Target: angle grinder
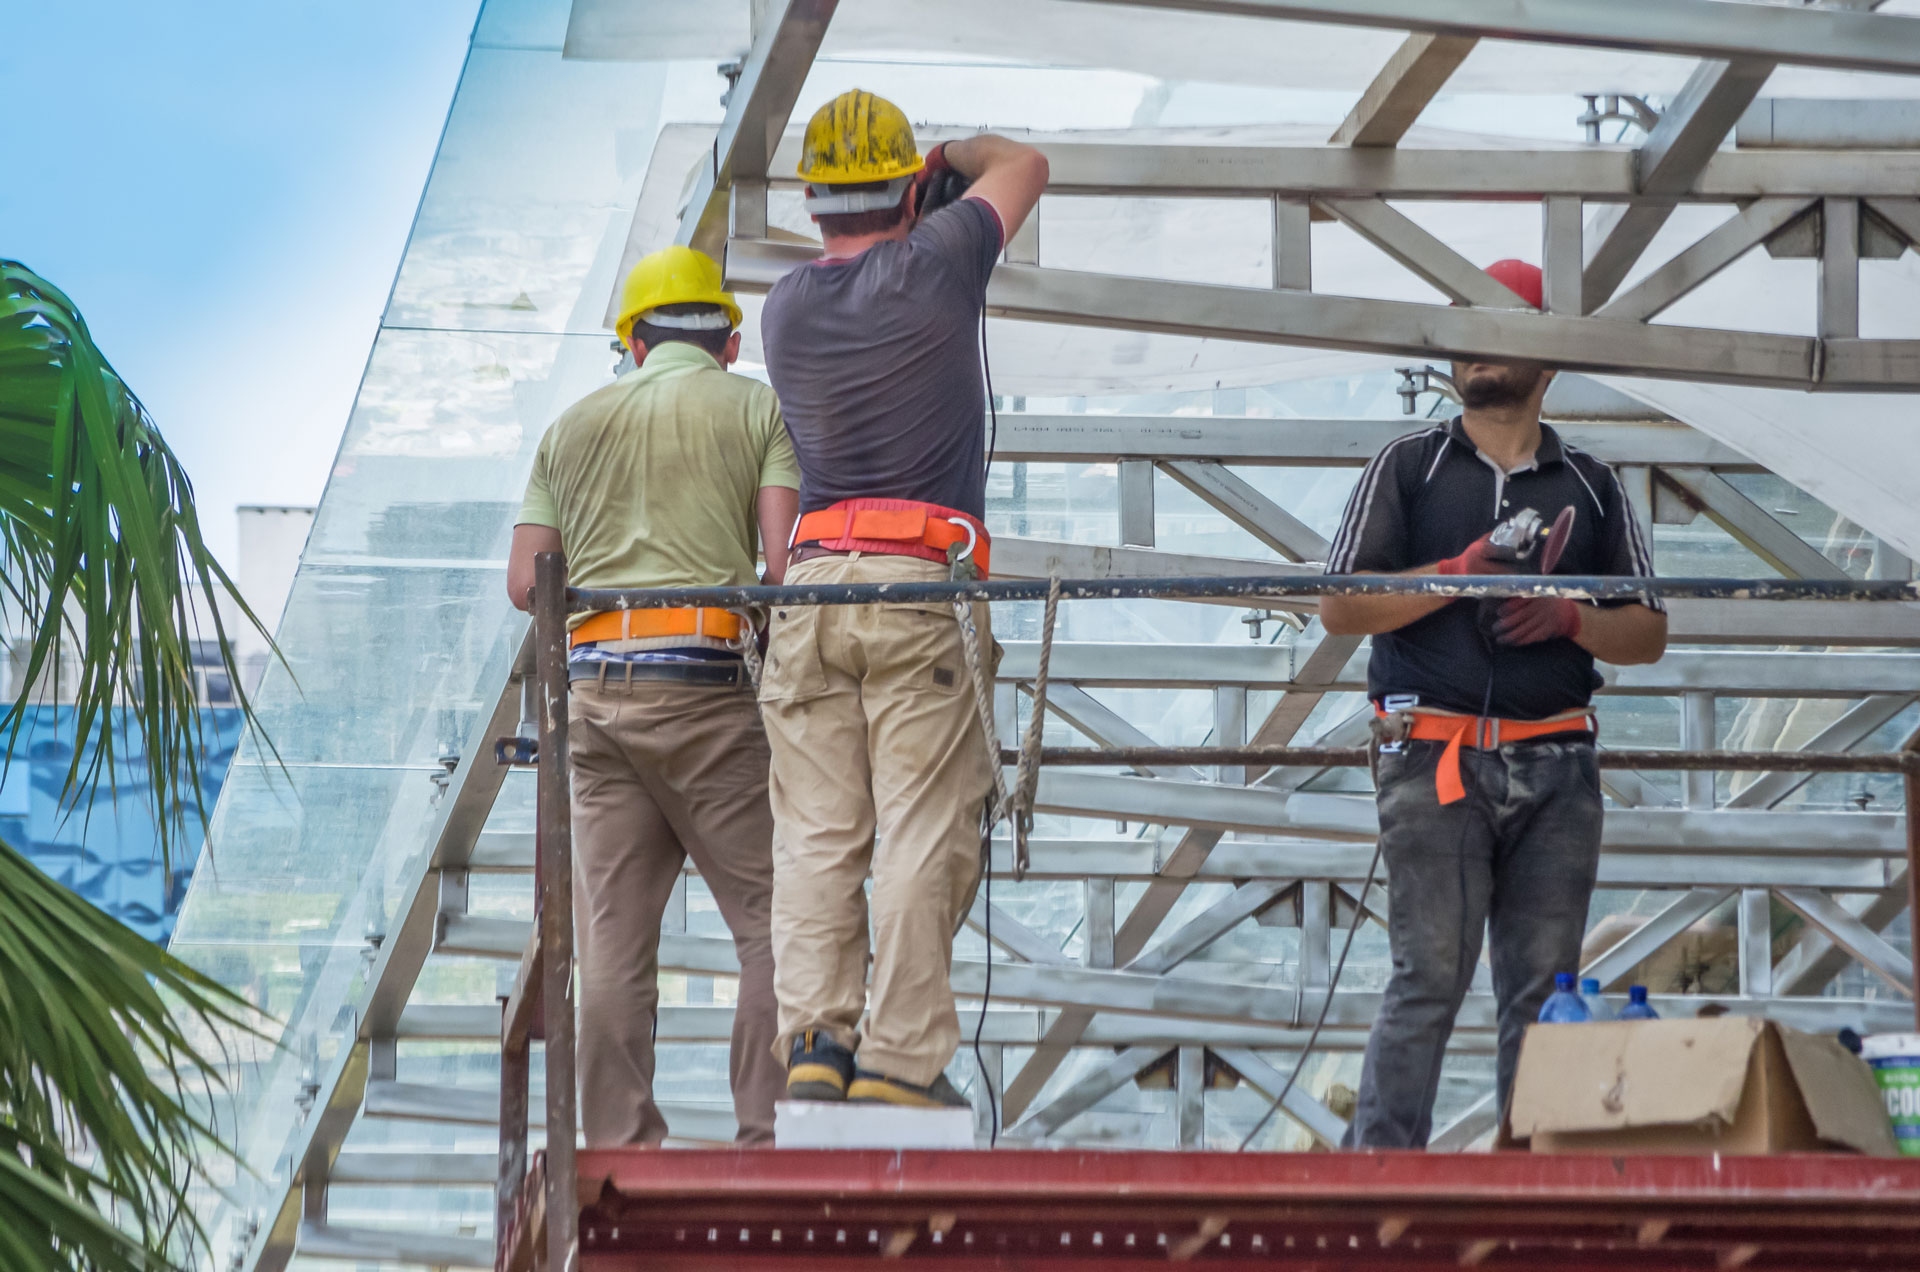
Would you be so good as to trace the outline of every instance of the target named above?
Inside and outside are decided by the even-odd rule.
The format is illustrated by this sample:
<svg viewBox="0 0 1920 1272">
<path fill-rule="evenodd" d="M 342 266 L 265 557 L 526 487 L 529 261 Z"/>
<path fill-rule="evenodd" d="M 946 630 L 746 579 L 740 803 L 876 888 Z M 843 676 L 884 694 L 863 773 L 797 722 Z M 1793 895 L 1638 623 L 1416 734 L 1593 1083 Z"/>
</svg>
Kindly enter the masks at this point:
<svg viewBox="0 0 1920 1272">
<path fill-rule="evenodd" d="M 1552 574 L 1566 548 L 1576 519 L 1576 509 L 1570 505 L 1563 508 L 1549 525 L 1539 511 L 1530 507 L 1521 510 L 1497 526 L 1488 536 L 1488 557 L 1510 567 L 1514 574 Z M 1492 630 L 1502 599 L 1487 598 L 1480 601 L 1477 613 L 1478 627 L 1484 640 L 1493 644 Z"/>
</svg>

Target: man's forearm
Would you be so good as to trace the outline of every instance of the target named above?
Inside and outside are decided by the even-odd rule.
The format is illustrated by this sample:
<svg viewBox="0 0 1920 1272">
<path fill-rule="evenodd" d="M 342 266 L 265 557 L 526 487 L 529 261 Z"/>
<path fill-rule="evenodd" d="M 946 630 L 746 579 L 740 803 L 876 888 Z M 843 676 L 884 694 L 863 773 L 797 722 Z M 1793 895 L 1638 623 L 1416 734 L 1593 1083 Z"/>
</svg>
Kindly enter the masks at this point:
<svg viewBox="0 0 1920 1272">
<path fill-rule="evenodd" d="M 1414 595 L 1370 595 L 1366 596 L 1328 596 L 1321 598 L 1319 613 L 1324 630 L 1333 635 L 1375 635 L 1399 629 L 1443 608 L 1455 598 Z M 1438 567 L 1432 565 L 1402 572 L 1393 577 L 1435 575 Z"/>
<path fill-rule="evenodd" d="M 1634 604 L 1614 607 L 1582 606 L 1580 629 L 1574 640 L 1598 660 L 1620 666 L 1653 663 L 1663 656 L 1667 641 L 1667 616 L 1642 605 Z"/>
<path fill-rule="evenodd" d="M 945 143 L 944 152 L 948 164 L 967 178 L 975 181 L 997 164 L 1023 161 L 1033 151 L 1032 147 L 995 134 L 983 133 L 972 137 Z"/>
</svg>

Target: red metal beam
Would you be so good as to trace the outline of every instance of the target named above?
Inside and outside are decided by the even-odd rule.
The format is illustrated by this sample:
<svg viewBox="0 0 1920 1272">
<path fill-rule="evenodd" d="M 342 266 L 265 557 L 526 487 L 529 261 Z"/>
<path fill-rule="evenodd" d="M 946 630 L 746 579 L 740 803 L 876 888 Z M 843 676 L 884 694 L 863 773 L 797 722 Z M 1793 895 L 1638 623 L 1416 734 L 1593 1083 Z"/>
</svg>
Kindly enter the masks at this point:
<svg viewBox="0 0 1920 1272">
<path fill-rule="evenodd" d="M 1911 1269 L 1920 1266 L 1920 1161 L 1873 1159 L 1838 1154 L 1759 1158 L 1537 1156 L 1521 1153 L 1454 1155 L 1411 1153 L 1280 1154 L 999 1152 L 721 1151 L 582 1153 L 581 1272 L 649 1272 L 837 1268 L 887 1257 L 940 1263 L 956 1272 L 1044 1265 L 1060 1272 L 1089 1272 L 1131 1262 L 1200 1261 L 1219 1268 L 1336 1265 L 1345 1270 L 1459 1267 L 1654 1272 L 1670 1269 Z"/>
</svg>

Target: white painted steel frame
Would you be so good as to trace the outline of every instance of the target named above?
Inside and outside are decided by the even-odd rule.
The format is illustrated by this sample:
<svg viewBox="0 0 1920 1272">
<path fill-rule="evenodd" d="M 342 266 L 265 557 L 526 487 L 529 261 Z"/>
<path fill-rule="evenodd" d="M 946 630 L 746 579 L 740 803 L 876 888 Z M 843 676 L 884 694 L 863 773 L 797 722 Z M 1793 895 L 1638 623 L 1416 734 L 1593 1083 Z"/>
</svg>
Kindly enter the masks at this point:
<svg viewBox="0 0 1920 1272">
<path fill-rule="evenodd" d="M 1648 152 L 1410 153 L 1387 151 L 1466 49 L 1413 39 L 1339 137 L 1372 152 L 1220 149 L 1199 156 L 1146 147 L 1053 146 L 1057 189 L 1104 193 L 1302 193 L 1341 197 L 1765 198 L 1592 318 L 1499 314 L 1086 276 L 1028 267 L 1003 270 L 992 301 L 1002 314 L 1065 322 L 1417 352 L 1529 352 L 1571 365 L 1707 378 L 1774 384 L 1920 384 L 1920 347 L 1848 338 L 1844 278 L 1829 279 L 1827 342 L 1662 330 L 1663 355 L 1633 329 L 1819 199 L 1875 197 L 1874 211 L 1910 237 L 1920 232 L 1913 157 L 1856 153 L 1716 155 L 1661 176 L 1658 145 Z M 1369 804 L 1348 796 L 1290 796 L 1301 775 L 1252 775 L 1249 789 L 1203 782 L 1178 769 L 1160 777 L 1049 773 L 1042 802 L 1063 811 L 1165 822 L 1160 840 L 1037 840 L 1036 877 L 1153 881 L 1095 966 L 1079 966 L 997 912 L 994 944 L 1019 960 L 997 966 L 986 1042 L 1039 1047 L 1016 1088 L 1076 1046 L 1126 1050 L 1020 1124 L 1049 1134 L 1173 1049 L 1190 1086 L 1206 1047 L 1255 1087 L 1277 1095 L 1275 1055 L 1299 1047 L 1324 991 L 1167 973 L 1234 925 L 1321 887 L 1340 906 L 1366 871 Z M 429 951 L 518 958 L 527 928 L 463 913 L 464 888 L 440 886 L 468 869 L 527 870 L 531 844 L 480 830 L 503 776 L 487 745 L 518 719 L 517 680 L 474 732 L 406 886 L 411 891 L 352 1011 L 353 1038 L 323 1074 L 314 1113 L 288 1145 L 285 1196 L 253 1242 L 245 1267 L 280 1272 L 292 1255 L 487 1266 L 487 1243 L 421 1234 L 353 1231 L 326 1222 L 327 1184 L 481 1183 L 491 1173 L 460 1155 L 338 1154 L 356 1112 L 432 1116 L 424 1098 L 378 1074 L 399 1038 L 497 1038 L 497 1012 L 408 1001 Z M 1906 902 L 1895 817 L 1655 808 L 1613 814 L 1602 883 L 1678 890 L 1678 898 L 1588 969 L 1604 976 L 1623 972 L 1729 896 L 1773 889 L 1814 926 L 1793 956 L 1747 976 L 1773 996 L 1729 1003 L 1822 1029 L 1841 1022 L 1902 1029 L 1908 1012 L 1897 1002 L 1812 998 L 1851 955 L 1897 986 L 1905 973 L 1878 934 Z M 1460 41 L 1496 36 L 1873 70 L 1920 71 L 1920 25 L 1904 18 L 1688 0 L 1500 0 L 1321 0 L 1094 0 L 1397 27 Z M 1013 418 L 1002 443 L 1006 462 L 1114 457 L 1161 463 L 1269 545 L 1310 558 L 1316 545 L 1286 510 L 1253 497 L 1225 463 L 1360 464 L 1401 427 L 1395 422 Z M 790 0 L 772 5 L 681 228 L 680 241 L 718 248 L 733 231 L 733 275 L 760 286 L 800 254 L 761 241 L 769 167 L 834 3 Z M 1354 641 L 1327 637 L 1280 666 L 1272 649 L 1057 646 L 1058 713 L 1101 742 L 1126 744 L 1146 735 L 1086 691 L 1102 685 L 1252 684 L 1285 690 L 1253 739 L 1286 742 L 1325 692 L 1355 687 Z M 1852 720 L 1811 743 L 1815 750 L 1856 745 L 1913 682 L 1912 655 L 1687 654 L 1658 667 L 1614 672 L 1614 692 L 1867 697 Z M 1741 457 L 1682 428 L 1608 428 L 1619 462 L 1674 465 L 1688 496 L 1746 540 L 1772 544 L 1781 563 L 1816 567 L 1728 494 L 1715 470 L 1752 469 Z M 1375 206 L 1329 205 L 1406 252 L 1415 269 L 1487 301 L 1454 264 Z M 1323 1048 L 1360 1048 L 1379 995 L 1335 989 Z M 730 944 L 680 935 L 663 939 L 662 966 L 708 975 L 732 970 Z M 1226 899 L 1170 935 L 1157 930 L 1188 881 L 1243 881 Z M 717 1041 L 727 1036 L 726 1008 L 664 1008 L 662 1039 Z M 1490 1047 L 1491 1000 L 1476 993 L 1461 1014 L 1460 1047 L 1483 1053 Z M 1709 602 L 1675 626 L 1693 638 L 1724 638 L 1739 606 Z M 1296 1089 L 1285 1111 L 1323 1141 L 1338 1135 L 1338 1119 Z M 1752 624 L 1748 639 L 1813 638 L 1820 624 L 1788 614 Z M 1195 568 L 1193 558 L 1108 556 L 1108 570 Z M 1443 1143 L 1462 1147 L 1488 1120 L 1483 1106 L 1441 1133 Z M 977 997 L 986 966 L 962 960 L 955 988 Z M 477 1120 L 483 1102 L 435 1096 L 434 1109 Z M 1015 642 L 1002 675 L 1017 683 L 1032 651 Z M 1224 827 L 1293 832 L 1294 837 L 1223 840 Z M 1182 1142 L 1195 1135 L 1198 1094 L 1187 1094 Z M 1866 638 L 1896 644 L 1900 615 Z M 1309 282 L 1301 261 L 1275 281 Z"/>
</svg>

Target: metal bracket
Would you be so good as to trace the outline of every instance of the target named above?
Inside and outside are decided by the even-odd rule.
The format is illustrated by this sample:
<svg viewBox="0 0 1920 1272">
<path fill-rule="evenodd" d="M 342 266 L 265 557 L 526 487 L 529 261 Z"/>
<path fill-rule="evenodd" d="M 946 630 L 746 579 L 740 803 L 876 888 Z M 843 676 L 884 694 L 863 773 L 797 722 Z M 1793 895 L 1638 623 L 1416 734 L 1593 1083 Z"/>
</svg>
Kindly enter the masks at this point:
<svg viewBox="0 0 1920 1272">
<path fill-rule="evenodd" d="M 1438 392 L 1444 399 L 1460 404 L 1459 391 L 1452 377 L 1430 365 L 1419 367 L 1396 367 L 1401 379 L 1396 391 L 1401 398 L 1403 415 L 1417 414 L 1419 396 L 1426 392 Z"/>
<path fill-rule="evenodd" d="M 1603 123 L 1618 122 L 1636 126 L 1650 135 L 1662 116 L 1639 96 L 1619 93 L 1581 94 L 1586 104 L 1586 110 L 1576 118 L 1575 122 L 1584 128 L 1587 142 L 1596 144 L 1601 141 L 1600 128 Z"/>
</svg>

